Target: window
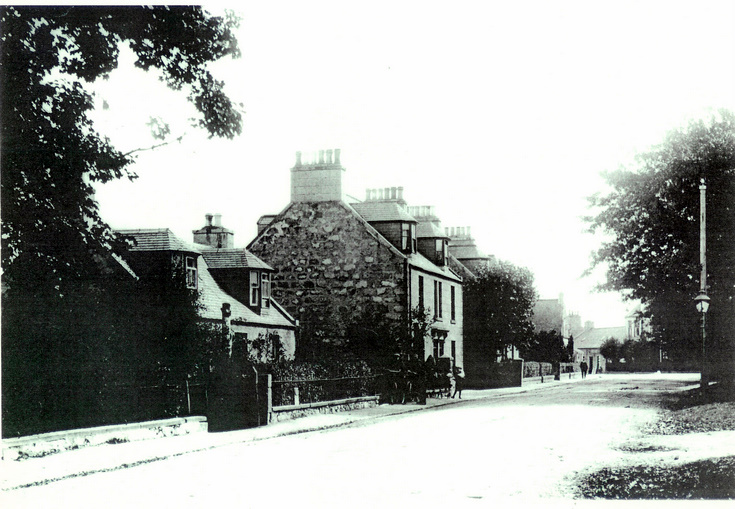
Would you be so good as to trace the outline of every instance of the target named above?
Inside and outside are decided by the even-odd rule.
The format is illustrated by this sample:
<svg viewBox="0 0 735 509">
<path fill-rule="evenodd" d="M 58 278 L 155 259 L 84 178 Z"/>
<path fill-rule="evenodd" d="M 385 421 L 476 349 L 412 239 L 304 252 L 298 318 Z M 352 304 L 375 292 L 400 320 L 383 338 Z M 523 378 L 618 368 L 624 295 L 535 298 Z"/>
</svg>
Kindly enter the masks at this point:
<svg viewBox="0 0 735 509">
<path fill-rule="evenodd" d="M 424 308 L 424 277 L 422 276 L 418 276 L 418 303 L 419 309 L 423 310 Z"/>
<path fill-rule="evenodd" d="M 438 320 L 442 318 L 443 313 L 442 312 L 442 283 L 438 281 L 434 281 L 434 318 Z"/>
<path fill-rule="evenodd" d="M 407 223 L 401 223 L 401 247 L 402 251 L 409 253 L 413 253 L 417 251 L 416 229 L 416 225 Z"/>
<path fill-rule="evenodd" d="M 446 243 L 444 239 L 435 239 L 435 258 L 437 265 L 442 266 L 446 264 Z"/>
<path fill-rule="evenodd" d="M 271 285 L 270 274 L 263 272 L 261 275 L 261 280 L 262 302 L 262 307 L 266 308 L 270 308 L 271 289 Z"/>
<path fill-rule="evenodd" d="M 435 359 L 438 359 L 444 356 L 444 340 L 440 338 L 435 337 L 433 340 L 433 354 Z"/>
<path fill-rule="evenodd" d="M 260 306 L 260 297 L 261 293 L 259 275 L 258 271 L 250 271 L 250 306 Z"/>
<path fill-rule="evenodd" d="M 197 269 L 196 258 L 192 257 L 186 257 L 186 287 L 192 289 L 197 289 Z"/>
<path fill-rule="evenodd" d="M 447 337 L 447 332 L 434 329 L 432 330 L 433 348 L 433 354 L 435 359 L 437 360 L 445 355 L 445 341 Z"/>
<path fill-rule="evenodd" d="M 450 288 L 451 294 L 451 300 L 450 304 L 451 308 L 450 314 L 451 312 L 451 321 L 454 322 L 456 321 L 456 303 L 455 286 L 451 286 Z"/>
</svg>

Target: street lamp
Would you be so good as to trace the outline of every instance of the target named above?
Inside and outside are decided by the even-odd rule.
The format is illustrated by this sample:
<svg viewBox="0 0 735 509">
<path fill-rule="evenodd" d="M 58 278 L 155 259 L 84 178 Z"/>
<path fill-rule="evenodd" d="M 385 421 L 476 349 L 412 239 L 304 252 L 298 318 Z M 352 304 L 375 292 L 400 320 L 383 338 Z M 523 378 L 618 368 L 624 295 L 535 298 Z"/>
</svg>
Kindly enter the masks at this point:
<svg viewBox="0 0 735 509">
<path fill-rule="evenodd" d="M 700 284 L 700 289 L 699 293 L 695 299 L 696 308 L 702 314 L 702 369 L 700 383 L 702 387 L 708 387 L 708 381 L 706 375 L 706 359 L 705 354 L 706 336 L 705 319 L 709 306 L 710 299 L 707 294 L 707 288 L 706 279 L 707 275 L 706 268 L 706 188 L 705 179 L 702 178 L 699 185 L 700 193 L 700 263 L 701 267 Z"/>
<path fill-rule="evenodd" d="M 700 384 L 703 387 L 708 387 L 708 381 L 705 373 L 706 371 L 706 359 L 705 354 L 706 334 L 705 319 L 709 306 L 710 299 L 706 293 L 706 291 L 701 290 L 694 300 L 695 300 L 696 309 L 701 313 L 702 348 L 702 369 L 701 373 Z"/>
<path fill-rule="evenodd" d="M 696 308 L 699 312 L 703 314 L 707 313 L 709 306 L 710 299 L 706 293 L 706 292 L 701 291 L 694 300 L 695 302 Z"/>
</svg>

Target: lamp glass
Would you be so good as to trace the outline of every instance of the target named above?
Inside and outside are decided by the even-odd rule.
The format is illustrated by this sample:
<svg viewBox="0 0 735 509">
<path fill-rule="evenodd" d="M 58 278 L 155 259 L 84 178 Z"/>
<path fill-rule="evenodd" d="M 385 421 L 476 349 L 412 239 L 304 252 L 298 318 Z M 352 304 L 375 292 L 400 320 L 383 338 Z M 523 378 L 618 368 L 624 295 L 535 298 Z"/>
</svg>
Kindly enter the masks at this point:
<svg viewBox="0 0 735 509">
<path fill-rule="evenodd" d="M 695 298 L 696 308 L 700 313 L 707 313 L 709 306 L 709 302 L 710 300 L 706 293 L 701 293 Z"/>
</svg>

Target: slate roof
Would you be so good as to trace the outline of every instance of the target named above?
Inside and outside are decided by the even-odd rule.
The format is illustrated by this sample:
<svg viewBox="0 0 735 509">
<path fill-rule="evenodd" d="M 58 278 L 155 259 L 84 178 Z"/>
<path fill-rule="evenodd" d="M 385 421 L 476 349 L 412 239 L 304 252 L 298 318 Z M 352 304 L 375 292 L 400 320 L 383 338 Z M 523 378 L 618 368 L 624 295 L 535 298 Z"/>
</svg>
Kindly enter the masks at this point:
<svg viewBox="0 0 735 509">
<path fill-rule="evenodd" d="M 219 249 L 211 248 L 210 249 L 204 248 L 201 252 L 209 268 L 216 269 L 249 268 L 267 270 L 273 271 L 274 269 L 255 255 L 244 249 L 234 248 Z"/>
<path fill-rule="evenodd" d="M 443 230 L 433 222 L 425 221 L 419 223 L 416 230 L 416 234 L 417 238 L 449 238 Z"/>
<path fill-rule="evenodd" d="M 467 267 L 450 253 L 449 252 L 448 259 L 449 265 L 453 271 L 465 280 L 476 280 L 477 277 L 472 270 Z"/>
<path fill-rule="evenodd" d="M 408 213 L 404 207 L 393 201 L 365 201 L 367 202 L 353 203 L 349 204 L 362 218 L 369 222 L 407 221 L 417 223 L 416 219 Z"/>
<path fill-rule="evenodd" d="M 407 256 L 409 264 L 414 267 L 421 269 L 426 272 L 437 275 L 441 275 L 457 282 L 461 282 L 461 278 L 453 271 L 448 267 L 440 267 L 436 265 L 419 253 L 415 253 Z"/>
<path fill-rule="evenodd" d="M 135 246 L 131 248 L 131 251 L 181 251 L 195 253 L 201 253 L 200 247 L 185 242 L 176 237 L 170 229 L 131 229 L 129 230 L 115 230 L 120 234 L 126 236 L 133 236 L 136 242 Z"/>
<path fill-rule="evenodd" d="M 224 302 L 229 303 L 231 311 L 231 321 L 243 321 L 248 324 L 293 327 L 294 325 L 280 310 L 280 306 L 272 307 L 270 311 L 258 315 L 247 306 L 225 292 L 216 282 L 209 271 L 209 267 L 203 257 L 198 259 L 198 288 L 200 292 L 199 303 L 203 305 L 199 313 L 201 317 L 219 321 L 222 317 L 221 307 Z"/>
<path fill-rule="evenodd" d="M 473 239 L 450 239 L 449 250 L 451 254 L 460 260 L 481 259 L 486 259 L 490 257 L 482 253 L 477 247 Z"/>
<path fill-rule="evenodd" d="M 586 330 L 579 334 L 579 336 L 574 338 L 574 343 L 575 349 L 592 349 L 599 348 L 607 339 L 614 338 L 621 342 L 625 340 L 627 336 L 627 327 L 623 326 L 618 327 L 594 328 Z"/>
</svg>

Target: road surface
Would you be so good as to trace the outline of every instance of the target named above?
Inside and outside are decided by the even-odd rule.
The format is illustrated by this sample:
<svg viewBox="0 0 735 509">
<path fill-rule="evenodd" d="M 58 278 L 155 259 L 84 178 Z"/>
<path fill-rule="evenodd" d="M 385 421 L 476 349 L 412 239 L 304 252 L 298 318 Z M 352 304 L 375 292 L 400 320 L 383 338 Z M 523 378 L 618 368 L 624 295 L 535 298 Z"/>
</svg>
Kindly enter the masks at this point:
<svg viewBox="0 0 735 509">
<path fill-rule="evenodd" d="M 572 495 L 571 474 L 616 460 L 622 454 L 614 446 L 638 435 L 638 426 L 655 418 L 658 403 L 665 393 L 692 383 L 689 379 L 675 376 L 641 377 L 612 375 L 500 397 L 468 400 L 458 404 L 371 421 L 342 428 L 228 446 L 117 471 L 92 475 L 1 493 L 2 507 L 237 507 L 272 508 L 289 507 L 485 507 L 494 501 L 535 504 L 564 500 Z"/>
</svg>

